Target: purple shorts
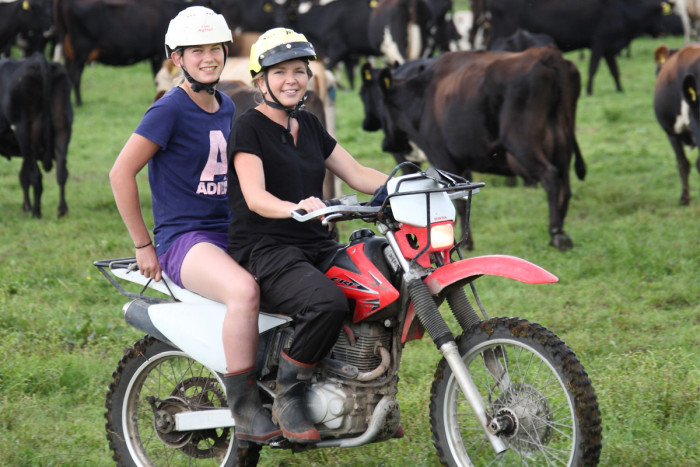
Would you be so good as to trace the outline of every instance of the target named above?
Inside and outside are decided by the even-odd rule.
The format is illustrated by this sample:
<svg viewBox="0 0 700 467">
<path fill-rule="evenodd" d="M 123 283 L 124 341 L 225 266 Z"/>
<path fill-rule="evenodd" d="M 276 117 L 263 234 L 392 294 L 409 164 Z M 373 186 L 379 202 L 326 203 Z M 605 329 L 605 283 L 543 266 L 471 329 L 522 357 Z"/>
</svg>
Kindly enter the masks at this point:
<svg viewBox="0 0 700 467">
<path fill-rule="evenodd" d="M 225 251 L 227 250 L 227 233 L 203 231 L 193 231 L 184 234 L 177 238 L 164 254 L 160 255 L 158 259 L 162 269 L 171 281 L 183 288 L 184 287 L 181 281 L 180 272 L 181 266 L 185 256 L 195 244 L 204 242 L 213 244 Z"/>
</svg>

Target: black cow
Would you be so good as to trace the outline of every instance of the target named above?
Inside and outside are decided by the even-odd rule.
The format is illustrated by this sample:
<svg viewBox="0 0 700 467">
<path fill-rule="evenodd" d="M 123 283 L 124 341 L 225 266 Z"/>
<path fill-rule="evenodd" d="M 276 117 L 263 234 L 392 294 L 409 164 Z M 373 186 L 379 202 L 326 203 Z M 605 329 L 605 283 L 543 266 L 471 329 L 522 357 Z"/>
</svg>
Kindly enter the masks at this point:
<svg viewBox="0 0 700 467">
<path fill-rule="evenodd" d="M 382 128 L 385 134 L 383 150 L 394 153 L 408 150 L 409 138 L 422 149 L 434 166 L 456 173 L 464 173 L 469 170 L 511 176 L 515 175 L 539 181 L 547 193 L 549 208 L 549 231 L 552 244 L 562 250 L 571 248 L 573 243 L 562 227 L 570 198 L 569 170 L 572 152 L 575 156 L 576 175 L 582 180 L 585 175 L 585 166 L 574 134 L 576 103 L 580 93 L 580 76 L 575 66 L 564 58 L 554 46 L 532 48 L 520 53 L 496 52 L 448 52 L 430 61 L 423 67 L 408 63 L 412 71 L 373 70 L 366 66 L 363 70 L 362 100 L 365 107 L 364 129 L 370 131 Z"/>
<path fill-rule="evenodd" d="M 80 90 L 81 75 L 86 64 L 93 61 L 115 66 L 130 65 L 143 60 L 150 60 L 154 76 L 160 68 L 165 55 L 164 48 L 164 38 L 170 21 L 180 10 L 205 2 L 198 0 L 55 0 L 55 22 L 59 40 L 62 44 L 66 67 L 74 88 L 77 105 L 82 105 Z"/>
<path fill-rule="evenodd" d="M 670 6 L 662 0 L 554 0 L 486 0 L 486 8 L 491 13 L 490 26 L 491 40 L 511 35 L 518 27 L 534 33 L 544 33 L 550 35 L 563 52 L 585 48 L 591 49 L 591 54 L 587 87 L 587 94 L 593 94 L 593 77 L 597 70 L 600 59 L 604 58 L 616 83 L 617 90 L 622 91 L 616 57 L 634 38 L 647 34 L 656 36 L 663 32 L 662 18 L 665 11 L 670 13 Z"/>
<path fill-rule="evenodd" d="M 11 47 L 21 35 L 27 43 L 27 48 L 23 51 L 27 57 L 36 51 L 43 52 L 47 37 L 53 25 L 51 0 L 20 0 L 12 2 L 0 2 L 0 52 L 7 53 Z"/>
<path fill-rule="evenodd" d="M 58 211 L 59 218 L 69 212 L 65 199 L 65 186 L 68 176 L 66 160 L 67 150 L 71 135 L 73 112 L 70 100 L 70 83 L 65 68 L 58 63 L 48 62 L 42 54 L 36 53 L 26 59 L 8 59 L 0 60 L 0 153 L 8 158 L 12 156 L 21 156 L 23 161 L 20 173 L 20 181 L 24 196 L 23 207 L 25 211 L 31 211 L 34 217 L 41 217 L 42 174 L 39 168 L 39 162 L 45 171 L 50 171 L 55 159 L 56 165 L 56 175 L 60 192 Z M 29 187 L 33 187 L 34 203 L 30 202 Z"/>
<path fill-rule="evenodd" d="M 666 46 L 659 46 L 655 54 L 657 62 L 661 65 L 658 74 L 654 94 L 654 108 L 657 120 L 667 135 L 675 154 L 682 185 L 680 204 L 687 206 L 690 202 L 689 181 L 690 163 L 685 154 L 684 146 L 696 146 L 700 138 L 698 95 L 698 82 L 700 78 L 700 44 L 691 44 L 672 54 Z M 700 172 L 700 157 L 696 164 Z"/>
</svg>

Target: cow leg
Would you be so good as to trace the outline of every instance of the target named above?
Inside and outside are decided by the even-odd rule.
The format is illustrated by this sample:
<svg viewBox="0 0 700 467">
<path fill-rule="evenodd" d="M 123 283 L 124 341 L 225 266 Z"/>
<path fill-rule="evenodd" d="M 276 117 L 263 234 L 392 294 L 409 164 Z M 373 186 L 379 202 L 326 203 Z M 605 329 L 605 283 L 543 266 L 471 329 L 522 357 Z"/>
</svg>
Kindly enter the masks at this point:
<svg viewBox="0 0 700 467">
<path fill-rule="evenodd" d="M 619 71 L 614 54 L 607 53 L 609 54 L 605 54 L 605 59 L 608 67 L 614 79 L 616 86 L 617 92 L 623 92 L 620 80 Z"/>
<path fill-rule="evenodd" d="M 41 218 L 40 202 L 43 189 L 42 182 L 42 175 L 37 163 L 29 156 L 24 156 L 19 178 L 23 191 L 23 210 L 26 212 L 31 211 L 34 218 Z M 30 186 L 33 188 L 34 202 L 32 205 L 29 195 Z"/>
<path fill-rule="evenodd" d="M 56 92 L 52 98 L 52 122 L 54 126 L 54 136 L 53 157 L 56 163 L 56 178 L 59 189 L 58 217 L 61 217 L 68 213 L 68 207 L 65 198 L 65 187 L 69 174 L 67 167 L 67 156 L 72 128 L 72 109 L 66 107 L 70 107 L 70 89 L 68 84 L 64 83 L 63 89 L 69 89 L 63 93 Z"/>
<path fill-rule="evenodd" d="M 56 149 L 55 153 L 56 163 L 56 177 L 59 190 L 58 217 L 62 217 L 69 212 L 68 211 L 67 203 L 65 197 L 65 187 L 68 177 L 68 173 L 66 161 L 66 154 L 65 150 Z"/>
<path fill-rule="evenodd" d="M 593 47 L 591 54 L 589 65 L 588 81 L 587 86 L 587 95 L 592 95 L 593 87 L 593 78 L 598 69 L 599 63 L 601 56 L 600 52 L 597 52 Z"/>
<path fill-rule="evenodd" d="M 343 60 L 343 62 L 350 89 L 354 89 L 354 84 L 355 70 L 358 64 L 358 60 L 354 58 L 348 57 Z"/>
<path fill-rule="evenodd" d="M 683 145 L 679 139 L 674 135 L 668 135 L 668 137 L 675 154 L 679 173 L 681 181 L 682 189 L 680 200 L 680 205 L 689 205 L 690 201 L 689 184 L 690 163 L 685 154 Z M 700 159 L 698 159 L 698 168 L 700 171 Z"/>
<path fill-rule="evenodd" d="M 699 156 L 696 162 L 696 167 L 699 173 L 700 173 L 700 158 Z"/>
<path fill-rule="evenodd" d="M 81 77 L 84 69 L 84 61 L 78 62 L 78 59 L 70 60 L 66 59 L 66 69 L 67 71 L 74 90 L 76 103 L 77 106 L 82 106 L 82 100 L 80 88 Z"/>
<path fill-rule="evenodd" d="M 548 164 L 540 179 L 540 181 L 547 194 L 549 209 L 549 223 L 550 245 L 555 247 L 562 251 L 570 250 L 574 245 L 571 239 L 565 232 L 563 228 L 563 216 L 568 208 L 568 202 L 571 194 L 566 190 L 562 190 L 562 186 L 566 184 L 560 180 L 560 172 L 555 166 Z"/>
</svg>

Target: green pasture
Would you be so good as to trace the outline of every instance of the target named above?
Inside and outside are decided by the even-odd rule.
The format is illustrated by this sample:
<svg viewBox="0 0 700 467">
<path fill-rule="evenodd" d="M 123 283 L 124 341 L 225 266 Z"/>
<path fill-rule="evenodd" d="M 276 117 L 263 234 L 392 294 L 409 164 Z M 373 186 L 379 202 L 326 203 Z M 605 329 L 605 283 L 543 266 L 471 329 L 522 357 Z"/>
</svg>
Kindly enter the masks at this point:
<svg viewBox="0 0 700 467">
<path fill-rule="evenodd" d="M 602 466 L 700 466 L 700 178 L 694 167 L 691 175 L 691 206 L 679 207 L 680 181 L 671 148 L 655 119 L 652 104 L 655 70 L 652 53 L 659 43 L 681 46 L 681 39 L 637 39 L 631 46 L 631 58 L 619 58 L 624 93 L 616 92 L 608 69 L 602 64 L 596 76 L 594 95 L 580 97 L 576 132 L 589 172 L 584 182 L 572 177 L 573 197 L 565 224 L 575 247 L 564 254 L 548 245 L 546 200 L 543 188 L 509 187 L 502 178 L 477 174 L 474 179 L 487 182 L 473 204 L 472 223 L 477 254 L 509 254 L 528 259 L 559 276 L 558 284 L 531 286 L 500 278 L 483 277 L 476 284 L 490 316 L 517 316 L 541 323 L 565 340 L 584 364 L 597 392 L 603 421 Z M 43 219 L 34 219 L 21 210 L 20 159 L 0 161 L 0 465 L 11 466 L 108 466 L 113 464 L 105 436 L 104 401 L 111 374 L 122 355 L 142 334 L 125 325 L 120 313 L 124 300 L 92 266 L 93 260 L 133 255 L 132 243 L 114 205 L 107 175 L 112 163 L 153 98 L 154 88 L 147 64 L 126 67 L 89 66 L 83 76 L 83 106 L 76 109 L 68 160 L 70 176 L 67 186 L 68 217 L 56 218 L 57 192 L 54 171 L 44 175 Z M 406 345 L 399 392 L 405 438 L 349 450 L 329 449 L 294 455 L 286 451 L 264 450 L 261 465 L 435 466 L 439 464 L 431 439 L 428 410 L 431 380 L 440 356 L 428 339 Z M 388 172 L 393 166 L 393 158 L 380 150 L 381 136 L 361 130 L 363 111 L 357 90 L 343 89 L 337 97 L 339 141 L 363 163 Z M 150 217 L 150 198 L 144 173 L 140 179 L 143 211 Z M 588 64 L 575 52 L 567 55 L 580 68 L 585 86 Z M 698 150 L 690 151 L 693 167 Z"/>
</svg>

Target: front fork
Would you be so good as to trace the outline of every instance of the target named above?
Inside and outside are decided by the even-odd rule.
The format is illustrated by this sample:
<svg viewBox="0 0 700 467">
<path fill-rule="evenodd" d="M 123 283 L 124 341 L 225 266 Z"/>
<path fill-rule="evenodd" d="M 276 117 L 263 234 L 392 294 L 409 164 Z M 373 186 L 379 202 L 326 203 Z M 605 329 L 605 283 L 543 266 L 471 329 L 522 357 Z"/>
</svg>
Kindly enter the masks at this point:
<svg viewBox="0 0 700 467">
<path fill-rule="evenodd" d="M 484 431 L 496 454 L 504 452 L 507 448 L 502 439 L 494 434 L 490 427 L 491 421 L 487 413 L 485 404 L 463 360 L 453 336 L 444 320 L 440 314 L 437 306 L 427 286 L 419 279 L 414 279 L 408 287 L 409 293 L 414 305 L 418 318 L 443 355 L 452 371 L 466 399 L 473 411 L 479 423 Z"/>
</svg>

